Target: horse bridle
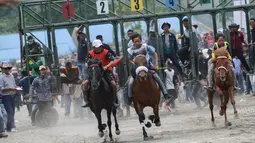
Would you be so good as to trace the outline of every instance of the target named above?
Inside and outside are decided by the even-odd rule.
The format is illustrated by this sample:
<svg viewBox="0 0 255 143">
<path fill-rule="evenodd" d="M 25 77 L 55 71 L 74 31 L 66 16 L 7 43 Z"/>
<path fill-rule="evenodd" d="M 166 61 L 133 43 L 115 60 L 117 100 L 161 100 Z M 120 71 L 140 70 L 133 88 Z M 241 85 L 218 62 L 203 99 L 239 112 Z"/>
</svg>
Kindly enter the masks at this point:
<svg viewBox="0 0 255 143">
<path fill-rule="evenodd" d="M 97 64 L 92 64 L 88 66 L 90 67 L 88 68 L 99 67 L 99 65 Z M 101 81 L 105 71 L 101 73 L 101 77 L 99 81 L 97 82 L 98 84 L 99 85 Z"/>
<path fill-rule="evenodd" d="M 217 70 L 223 69 L 227 72 L 228 72 L 227 68 L 223 66 L 220 66 L 220 68 L 219 66 Z M 227 59 L 227 57 L 225 56 L 218 56 L 217 59 Z"/>
</svg>

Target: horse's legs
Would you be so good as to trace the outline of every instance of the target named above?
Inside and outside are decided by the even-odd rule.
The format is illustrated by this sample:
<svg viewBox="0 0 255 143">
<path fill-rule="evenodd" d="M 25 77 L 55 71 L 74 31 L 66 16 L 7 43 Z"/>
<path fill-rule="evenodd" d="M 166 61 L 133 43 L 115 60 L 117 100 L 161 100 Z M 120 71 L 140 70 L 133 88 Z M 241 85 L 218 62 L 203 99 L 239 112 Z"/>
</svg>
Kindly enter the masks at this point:
<svg viewBox="0 0 255 143">
<path fill-rule="evenodd" d="M 98 121 L 98 125 L 99 133 L 98 133 L 100 137 L 103 137 L 104 135 L 103 129 L 104 131 L 105 127 L 107 126 L 102 124 L 101 113 L 101 109 L 99 112 L 98 109 L 95 113 L 96 117 Z"/>
<path fill-rule="evenodd" d="M 153 108 L 153 110 L 155 117 L 155 122 L 154 120 L 155 125 L 159 127 L 160 125 L 161 127 L 161 123 L 159 115 L 159 105 L 157 104 L 155 104 Z"/>
<path fill-rule="evenodd" d="M 116 135 L 119 135 L 120 133 L 118 121 L 117 122 L 116 110 L 117 109 L 113 108 L 113 114 L 115 122 L 115 128 L 116 130 L 115 131 Z"/>
<path fill-rule="evenodd" d="M 230 87 L 228 91 L 231 102 L 232 106 L 233 106 L 235 116 L 237 119 L 238 116 L 235 104 L 234 94 L 234 90 L 233 87 Z"/>
<path fill-rule="evenodd" d="M 138 103 L 134 103 L 135 109 L 138 115 L 140 124 L 141 124 L 143 132 L 144 140 L 148 140 L 151 138 L 149 138 L 147 133 L 145 129 L 145 126 L 148 126 L 144 124 L 145 116 L 143 112 L 143 107 L 140 107 L 142 106 Z"/>
<path fill-rule="evenodd" d="M 208 90 L 207 91 L 208 97 L 208 101 L 210 108 L 211 114 L 211 118 L 212 126 L 215 127 L 216 126 L 215 121 L 214 115 L 213 112 L 214 105 L 213 104 L 213 92 Z"/>
<path fill-rule="evenodd" d="M 226 110 L 227 110 L 227 106 L 229 99 L 229 94 L 228 93 L 224 93 L 224 98 L 223 109 L 225 120 L 225 127 L 231 126 L 231 124 L 232 123 L 228 122 Z"/>
<path fill-rule="evenodd" d="M 110 141 L 113 141 L 112 135 L 111 124 L 112 124 L 111 119 L 111 109 L 108 109 L 107 112 L 107 117 L 108 119 L 107 124 L 109 129 L 109 133 Z M 115 110 L 116 110 L 116 109 L 115 108 Z"/>
</svg>

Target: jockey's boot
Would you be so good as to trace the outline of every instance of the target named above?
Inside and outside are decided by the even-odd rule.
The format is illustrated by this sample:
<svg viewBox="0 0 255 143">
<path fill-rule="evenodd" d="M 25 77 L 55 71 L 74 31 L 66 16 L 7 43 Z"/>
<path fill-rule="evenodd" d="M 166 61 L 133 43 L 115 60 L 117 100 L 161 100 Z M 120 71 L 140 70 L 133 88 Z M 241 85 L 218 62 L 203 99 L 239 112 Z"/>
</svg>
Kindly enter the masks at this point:
<svg viewBox="0 0 255 143">
<path fill-rule="evenodd" d="M 208 86 L 204 86 L 204 88 L 210 91 L 214 91 L 213 86 L 213 72 L 214 66 L 212 63 L 209 67 L 208 72 L 208 78 L 207 76 L 208 80 Z"/>
<path fill-rule="evenodd" d="M 116 109 L 117 108 L 119 107 L 117 95 L 117 91 L 116 88 L 113 88 L 113 105 Z"/>
<path fill-rule="evenodd" d="M 84 108 L 92 106 L 91 105 L 91 101 L 89 97 L 88 91 L 83 91 L 84 96 L 84 100 L 86 104 L 82 106 Z"/>
</svg>

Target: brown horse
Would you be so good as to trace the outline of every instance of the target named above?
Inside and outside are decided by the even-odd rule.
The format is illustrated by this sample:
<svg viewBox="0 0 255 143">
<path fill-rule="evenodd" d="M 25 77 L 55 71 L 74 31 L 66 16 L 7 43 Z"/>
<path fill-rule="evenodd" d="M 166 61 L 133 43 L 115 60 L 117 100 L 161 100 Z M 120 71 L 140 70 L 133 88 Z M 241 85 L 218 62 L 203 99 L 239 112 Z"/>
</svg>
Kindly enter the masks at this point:
<svg viewBox="0 0 255 143">
<path fill-rule="evenodd" d="M 235 105 L 234 93 L 234 89 L 233 84 L 234 86 L 234 80 L 233 76 L 234 76 L 230 68 L 229 62 L 230 62 L 227 56 L 228 56 L 228 52 L 226 49 L 222 48 L 215 50 L 216 64 L 214 71 L 214 79 L 213 77 L 214 82 L 214 86 L 220 97 L 221 103 L 221 108 L 219 112 L 219 113 L 221 116 L 225 115 L 225 126 L 231 126 L 231 124 L 232 123 L 228 122 L 226 111 L 227 107 L 227 105 L 230 97 L 234 110 L 234 113 L 237 118 L 237 113 Z M 211 117 L 212 125 L 215 126 L 216 126 L 214 117 L 213 112 L 213 106 L 214 108 L 213 101 L 213 91 L 208 91 L 210 90 L 207 91 L 208 95 L 208 100 L 210 107 L 211 113 Z"/>
<path fill-rule="evenodd" d="M 135 59 L 135 63 L 137 67 L 136 71 L 136 75 L 134 83 L 133 90 L 132 95 L 133 93 L 133 99 L 134 107 L 139 118 L 140 123 L 142 126 L 144 140 L 148 140 L 153 138 L 152 136 L 148 137 L 145 127 L 149 128 L 151 127 L 151 123 L 155 123 L 156 126 L 161 126 L 161 124 L 159 114 L 160 91 L 160 90 L 153 77 L 152 73 L 148 71 L 149 70 L 145 67 L 147 62 L 146 61 L 146 57 L 143 55 L 138 55 Z M 149 106 L 153 108 L 154 115 L 149 115 L 148 119 L 152 122 L 150 122 L 144 123 L 145 117 L 143 110 L 146 106 Z"/>
</svg>

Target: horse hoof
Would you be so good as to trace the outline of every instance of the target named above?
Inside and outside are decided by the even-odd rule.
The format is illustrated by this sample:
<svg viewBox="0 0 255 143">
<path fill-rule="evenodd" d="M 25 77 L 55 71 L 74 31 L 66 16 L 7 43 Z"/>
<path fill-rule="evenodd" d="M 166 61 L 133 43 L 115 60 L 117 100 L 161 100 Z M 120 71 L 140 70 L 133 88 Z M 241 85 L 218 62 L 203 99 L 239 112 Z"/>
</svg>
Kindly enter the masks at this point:
<svg viewBox="0 0 255 143">
<path fill-rule="evenodd" d="M 148 128 L 150 128 L 152 126 L 151 122 L 148 122 L 144 125 Z"/>
<path fill-rule="evenodd" d="M 156 123 L 154 124 L 158 127 L 161 126 L 161 122 L 159 121 Z"/>
<path fill-rule="evenodd" d="M 151 115 L 147 118 L 150 120 L 151 120 L 152 124 L 155 118 L 155 116 L 153 115 Z"/>
<path fill-rule="evenodd" d="M 225 128 L 226 127 L 232 126 L 232 123 L 230 122 L 226 122 L 225 124 Z"/>
<path fill-rule="evenodd" d="M 115 142 L 111 137 L 110 141 L 111 143 Z"/>
<path fill-rule="evenodd" d="M 121 131 L 120 133 L 120 130 L 117 130 L 115 131 L 116 135 L 120 135 Z"/>
<path fill-rule="evenodd" d="M 148 141 L 154 138 L 152 137 L 154 136 L 146 136 L 148 137 L 144 137 L 144 141 Z"/>
<path fill-rule="evenodd" d="M 106 124 L 102 124 L 103 128 L 103 130 L 108 126 Z"/>
<path fill-rule="evenodd" d="M 104 133 L 100 131 L 98 133 L 99 137 L 101 137 L 101 139 L 104 135 Z"/>
</svg>

